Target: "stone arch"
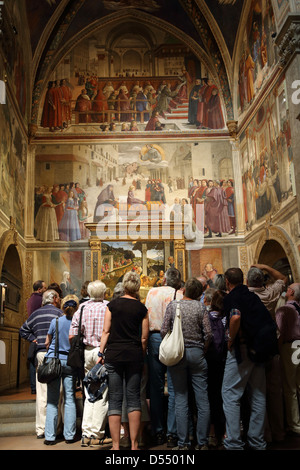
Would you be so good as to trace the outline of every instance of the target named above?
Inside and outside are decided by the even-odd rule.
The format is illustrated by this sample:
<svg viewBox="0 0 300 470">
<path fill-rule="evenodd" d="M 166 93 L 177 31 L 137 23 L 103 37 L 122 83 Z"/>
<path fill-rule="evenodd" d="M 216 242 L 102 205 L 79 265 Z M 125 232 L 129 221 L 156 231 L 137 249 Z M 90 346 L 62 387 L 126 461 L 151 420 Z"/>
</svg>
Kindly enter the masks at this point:
<svg viewBox="0 0 300 470">
<path fill-rule="evenodd" d="M 263 249 L 267 242 L 274 241 L 278 243 L 285 254 L 291 269 L 294 282 L 299 282 L 300 278 L 299 265 L 299 256 L 296 251 L 294 244 L 287 232 L 283 228 L 275 226 L 271 226 L 266 228 L 265 233 L 261 235 L 257 244 L 254 257 L 254 264 L 259 262 L 259 259 Z"/>
<path fill-rule="evenodd" d="M 14 228 L 12 228 L 5 232 L 0 239 L 0 276 L 2 277 L 3 270 L 6 269 L 6 265 L 10 257 L 14 258 L 15 266 L 13 267 L 15 276 L 20 282 L 21 287 L 20 290 L 20 300 L 18 314 L 18 318 L 10 318 L 10 327 L 18 328 L 22 322 L 24 317 L 26 284 L 25 277 L 25 272 L 23 258 L 22 254 L 18 245 L 17 233 Z"/>
</svg>

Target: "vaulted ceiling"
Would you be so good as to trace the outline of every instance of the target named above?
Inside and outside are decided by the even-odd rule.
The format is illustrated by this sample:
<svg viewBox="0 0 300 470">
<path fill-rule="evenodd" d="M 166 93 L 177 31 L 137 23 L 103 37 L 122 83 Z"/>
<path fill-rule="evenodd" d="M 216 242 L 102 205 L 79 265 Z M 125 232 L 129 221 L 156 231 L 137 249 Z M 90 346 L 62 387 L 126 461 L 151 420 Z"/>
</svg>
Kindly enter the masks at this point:
<svg viewBox="0 0 300 470">
<path fill-rule="evenodd" d="M 129 24 L 131 29 L 134 23 L 141 25 L 154 25 L 168 32 L 191 48 L 196 55 L 206 61 L 222 88 L 228 119 L 233 119 L 232 94 L 232 63 L 236 42 L 236 37 L 244 7 L 248 3 L 243 0 L 26 0 L 27 16 L 30 32 L 30 37 L 33 61 L 33 99 L 32 122 L 36 120 L 39 99 L 49 76 L 61 59 L 84 38 L 108 24 L 113 24 L 117 26 Z"/>
</svg>

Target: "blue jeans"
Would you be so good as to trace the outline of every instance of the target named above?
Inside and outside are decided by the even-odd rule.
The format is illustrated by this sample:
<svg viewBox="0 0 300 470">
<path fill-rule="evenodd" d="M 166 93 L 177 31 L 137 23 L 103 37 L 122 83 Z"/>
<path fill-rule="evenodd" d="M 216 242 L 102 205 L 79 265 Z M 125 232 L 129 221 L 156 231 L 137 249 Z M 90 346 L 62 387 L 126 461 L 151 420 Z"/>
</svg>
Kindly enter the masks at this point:
<svg viewBox="0 0 300 470">
<path fill-rule="evenodd" d="M 190 348 L 185 348 L 185 353 L 183 359 L 176 365 L 170 367 L 170 371 L 174 387 L 175 395 L 175 408 L 177 428 L 178 446 L 190 446 L 189 433 L 189 380 L 191 380 L 191 384 L 194 392 L 195 402 L 197 410 L 197 420 L 196 435 L 199 446 L 207 445 L 208 439 L 210 420 L 210 410 L 207 389 L 207 365 L 202 348 L 194 347 Z"/>
<path fill-rule="evenodd" d="M 149 379 L 150 408 L 152 431 L 154 435 L 164 431 L 164 399 L 165 377 L 167 371 L 168 399 L 167 430 L 167 435 L 177 435 L 175 412 L 175 398 L 173 385 L 169 369 L 159 361 L 159 347 L 162 340 L 160 333 L 152 333 L 150 332 L 148 340 L 148 357 Z"/>
<path fill-rule="evenodd" d="M 113 415 L 122 415 L 123 391 L 124 381 L 125 379 L 125 384 L 127 408 L 127 413 L 135 411 L 141 411 L 141 405 L 140 390 L 143 367 L 143 362 L 119 362 L 117 363 L 105 363 L 105 366 L 108 373 L 108 399 L 109 403 L 108 410 L 108 416 Z"/>
<path fill-rule="evenodd" d="M 223 407 L 226 420 L 226 432 L 227 436 L 224 442 L 225 448 L 229 450 L 242 450 L 244 447 L 244 443 L 241 438 L 240 425 L 240 402 L 246 387 L 249 388 L 250 396 L 250 405 L 251 409 L 247 439 L 251 448 L 258 450 L 264 450 L 266 446 L 264 438 L 264 431 L 266 404 L 266 390 L 265 365 L 256 365 L 248 358 L 245 344 L 241 346 L 242 362 L 238 365 L 235 355 L 234 350 L 228 351 L 225 368 L 222 389 Z"/>
<path fill-rule="evenodd" d="M 47 410 L 45 428 L 45 439 L 49 441 L 55 441 L 56 437 L 58 416 L 58 408 L 60 393 L 61 382 L 62 382 L 64 395 L 64 427 L 63 432 L 65 440 L 70 440 L 74 439 L 76 432 L 76 412 L 75 387 L 76 377 L 72 368 L 67 365 L 67 359 L 61 359 L 62 371 L 62 377 L 54 380 L 47 385 Z"/>
</svg>

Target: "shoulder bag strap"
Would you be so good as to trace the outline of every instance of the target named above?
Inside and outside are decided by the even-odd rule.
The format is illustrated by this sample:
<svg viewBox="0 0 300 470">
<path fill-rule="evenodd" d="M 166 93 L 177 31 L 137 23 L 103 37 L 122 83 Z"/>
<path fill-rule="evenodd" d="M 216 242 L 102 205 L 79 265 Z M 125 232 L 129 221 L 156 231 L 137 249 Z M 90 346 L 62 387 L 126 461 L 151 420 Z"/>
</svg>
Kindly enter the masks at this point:
<svg viewBox="0 0 300 470">
<path fill-rule="evenodd" d="M 81 331 L 82 315 L 84 307 L 84 306 L 81 307 L 80 316 L 79 322 L 78 333 L 79 338 L 81 335 Z"/>
<path fill-rule="evenodd" d="M 55 344 L 55 353 L 54 351 L 55 357 L 57 357 L 58 345 L 58 316 L 56 319 L 56 329 Z"/>
</svg>

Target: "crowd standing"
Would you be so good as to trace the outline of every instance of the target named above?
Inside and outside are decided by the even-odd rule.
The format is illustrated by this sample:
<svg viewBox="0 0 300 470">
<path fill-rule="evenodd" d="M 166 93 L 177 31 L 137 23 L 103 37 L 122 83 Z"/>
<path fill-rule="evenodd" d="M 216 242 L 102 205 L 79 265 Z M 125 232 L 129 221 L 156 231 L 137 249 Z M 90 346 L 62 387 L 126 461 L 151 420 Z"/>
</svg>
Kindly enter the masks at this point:
<svg viewBox="0 0 300 470">
<path fill-rule="evenodd" d="M 80 323 L 84 346 L 84 366 L 86 377 L 98 367 L 106 373 L 102 391 L 92 400 L 82 380 L 79 384 L 83 393 L 83 414 L 81 424 L 81 445 L 95 447 L 111 443 L 113 451 L 125 448 L 136 450 L 146 445 L 166 445 L 174 450 L 206 450 L 213 449 L 236 450 L 266 450 L 269 443 L 283 441 L 287 436 L 300 435 L 300 422 L 298 397 L 300 385 L 299 363 L 300 331 L 300 283 L 289 283 L 287 277 L 267 265 L 252 265 L 245 277 L 241 269 L 236 267 L 210 277 L 203 275 L 183 282 L 180 273 L 173 265 L 166 270 L 163 285 L 150 288 L 145 300 L 140 299 L 140 276 L 134 271 L 129 271 L 117 286 L 111 301 L 106 299 L 106 285 L 99 280 L 83 283 L 80 301 L 74 293 L 63 298 L 61 287 L 54 283 L 47 287 L 43 280 L 35 281 L 28 305 L 28 318 L 20 329 L 20 336 L 29 341 L 35 350 L 35 367 L 53 357 L 56 332 L 55 327 L 58 318 L 59 357 L 62 363 L 62 377 L 47 385 L 36 381 L 36 434 L 47 445 L 54 445 L 61 434 L 68 444 L 75 441 L 77 422 L 75 396 L 78 386 L 76 371 L 67 365 L 70 342 L 79 331 Z M 262 330 L 265 315 L 276 329 L 278 348 L 269 358 L 255 362 L 247 340 L 246 321 L 255 310 L 256 331 Z M 163 366 L 158 357 L 160 343 L 168 331 L 172 329 L 178 303 L 180 307 L 185 351 L 182 359 L 172 367 Z"/>
</svg>

